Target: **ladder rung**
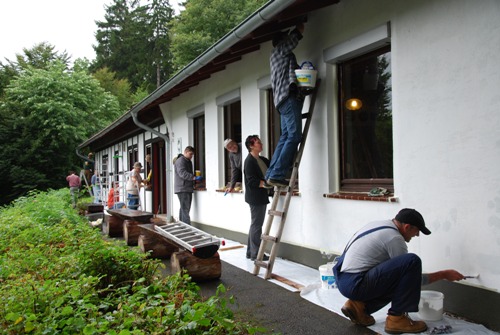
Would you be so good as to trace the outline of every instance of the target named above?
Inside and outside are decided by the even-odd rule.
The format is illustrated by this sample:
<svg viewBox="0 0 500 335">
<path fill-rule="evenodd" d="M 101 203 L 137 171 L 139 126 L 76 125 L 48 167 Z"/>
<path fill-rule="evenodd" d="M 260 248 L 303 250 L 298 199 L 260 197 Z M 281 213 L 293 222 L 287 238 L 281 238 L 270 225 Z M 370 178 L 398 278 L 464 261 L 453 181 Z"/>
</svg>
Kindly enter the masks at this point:
<svg viewBox="0 0 500 335">
<path fill-rule="evenodd" d="M 255 263 L 254 264 L 257 266 L 261 267 L 262 268 L 266 268 L 266 270 L 269 266 L 270 265 L 266 262 L 257 260 L 253 262 Z"/>
<path fill-rule="evenodd" d="M 168 232 L 178 238 L 188 238 L 196 236 L 200 236 L 195 233 L 190 231 L 186 232 L 184 232 L 176 233 Z"/>
<path fill-rule="evenodd" d="M 164 231 L 171 233 L 180 233 L 191 232 L 191 230 L 186 228 L 180 227 L 170 227 L 172 228 L 166 227 L 168 228 L 164 228 Z"/>
<path fill-rule="evenodd" d="M 278 238 L 274 236 L 268 235 L 263 235 L 265 234 L 261 235 L 261 239 L 263 240 L 275 242 L 275 244 L 278 240 Z"/>
<path fill-rule="evenodd" d="M 185 238 L 182 238 L 183 241 L 188 242 L 191 244 L 200 240 L 206 240 L 207 238 L 206 236 L 196 235 Z"/>
<path fill-rule="evenodd" d="M 282 211 L 270 210 L 268 212 L 269 215 L 278 216 L 283 216 L 283 212 Z"/>
</svg>

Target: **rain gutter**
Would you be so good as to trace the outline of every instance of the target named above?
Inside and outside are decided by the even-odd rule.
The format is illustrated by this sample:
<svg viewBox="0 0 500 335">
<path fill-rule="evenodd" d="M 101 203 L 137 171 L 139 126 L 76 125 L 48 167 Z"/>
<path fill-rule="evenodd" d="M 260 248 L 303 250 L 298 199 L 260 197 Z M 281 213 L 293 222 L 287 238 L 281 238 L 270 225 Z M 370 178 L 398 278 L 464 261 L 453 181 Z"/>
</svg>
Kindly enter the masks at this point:
<svg viewBox="0 0 500 335">
<path fill-rule="evenodd" d="M 296 1 L 294 0 L 275 0 L 268 2 L 223 37 L 176 74 L 130 110 L 131 113 L 137 113 L 161 97 L 165 93 L 172 89 L 193 74 L 209 63 L 218 56 L 222 54 L 233 45 L 244 38 L 262 24 L 271 19 Z"/>
<path fill-rule="evenodd" d="M 167 191 L 167 222 L 172 222 L 173 198 L 173 178 L 171 166 L 171 148 L 169 136 L 161 133 L 138 121 L 138 113 L 144 108 L 152 103 L 191 75 L 195 73 L 229 48 L 244 38 L 262 24 L 271 19 L 295 1 L 296 0 L 275 0 L 267 3 L 223 37 L 179 72 L 173 77 L 158 88 L 146 98 L 137 104 L 130 110 L 134 123 L 139 127 L 156 135 L 164 140 L 166 145 L 166 163 L 165 161 L 167 179 L 166 183 Z"/>
<path fill-rule="evenodd" d="M 141 128 L 152 133 L 156 135 L 160 138 L 164 140 L 166 147 L 165 161 L 164 164 L 166 172 L 166 188 L 167 192 L 166 197 L 167 206 L 166 210 L 167 218 L 166 217 L 167 222 L 172 222 L 173 200 L 173 176 L 170 161 L 171 163 L 171 150 L 170 139 L 168 135 L 168 127 L 167 130 L 167 135 L 163 134 L 160 132 L 142 123 L 138 120 L 137 111 L 131 113 L 134 123 Z"/>
</svg>

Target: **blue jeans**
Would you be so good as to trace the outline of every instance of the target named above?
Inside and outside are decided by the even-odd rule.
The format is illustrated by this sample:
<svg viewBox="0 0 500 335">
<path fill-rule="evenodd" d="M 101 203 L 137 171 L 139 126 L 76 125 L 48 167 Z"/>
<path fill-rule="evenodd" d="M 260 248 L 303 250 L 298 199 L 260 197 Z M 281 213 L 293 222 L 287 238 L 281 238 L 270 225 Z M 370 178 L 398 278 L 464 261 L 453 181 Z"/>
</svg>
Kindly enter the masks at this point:
<svg viewBox="0 0 500 335">
<path fill-rule="evenodd" d="M 417 312 L 420 298 L 422 270 L 421 260 L 416 254 L 408 253 L 388 260 L 378 265 L 366 272 L 358 273 L 348 273 L 342 272 L 338 273 L 336 279 L 339 290 L 344 296 L 352 300 L 360 301 L 365 303 L 365 309 L 366 313 L 371 314 L 381 309 L 390 302 L 392 302 L 389 312 L 397 315 L 402 313 L 411 312 Z"/>
<path fill-rule="evenodd" d="M 128 193 L 128 205 L 127 205 L 129 209 L 137 210 L 139 206 L 139 196 L 138 194 L 134 194 Z"/>
<path fill-rule="evenodd" d="M 98 185 L 94 185 L 92 186 L 94 198 L 94 203 L 99 203 L 100 195 L 101 191 L 100 190 L 100 186 Z"/>
<path fill-rule="evenodd" d="M 266 174 L 266 179 L 274 179 L 281 180 L 285 179 L 289 171 L 293 164 L 293 160 L 296 153 L 298 144 L 301 142 L 302 136 L 302 114 L 303 100 L 298 98 L 294 95 L 290 95 L 281 105 L 278 110 L 280 114 L 281 131 L 281 135 L 274 153 L 269 167 Z"/>
</svg>

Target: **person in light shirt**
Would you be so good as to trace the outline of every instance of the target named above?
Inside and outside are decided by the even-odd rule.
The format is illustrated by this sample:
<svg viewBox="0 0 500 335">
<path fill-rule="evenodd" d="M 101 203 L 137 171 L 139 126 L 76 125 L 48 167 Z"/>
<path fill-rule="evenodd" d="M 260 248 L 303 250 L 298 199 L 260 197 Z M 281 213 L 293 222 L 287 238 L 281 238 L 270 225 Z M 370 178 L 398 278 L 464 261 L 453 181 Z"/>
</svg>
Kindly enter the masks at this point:
<svg viewBox="0 0 500 335">
<path fill-rule="evenodd" d="M 390 334 L 413 333 L 426 332 L 427 326 L 424 321 L 414 321 L 408 316 L 408 312 L 417 312 L 421 293 L 421 286 L 440 280 L 457 281 L 465 278 L 462 274 L 455 270 L 450 269 L 422 275 L 422 261 L 416 254 L 408 253 L 407 244 L 413 237 L 417 237 L 422 233 L 428 236 L 432 232 L 426 227 L 424 219 L 420 213 L 414 209 L 404 208 L 392 219 L 371 222 L 359 230 L 351 239 L 333 269 L 339 291 L 348 299 L 341 310 L 353 323 L 364 326 L 374 325 L 375 321 L 371 314 L 391 303 L 385 323 L 385 331 Z"/>
</svg>

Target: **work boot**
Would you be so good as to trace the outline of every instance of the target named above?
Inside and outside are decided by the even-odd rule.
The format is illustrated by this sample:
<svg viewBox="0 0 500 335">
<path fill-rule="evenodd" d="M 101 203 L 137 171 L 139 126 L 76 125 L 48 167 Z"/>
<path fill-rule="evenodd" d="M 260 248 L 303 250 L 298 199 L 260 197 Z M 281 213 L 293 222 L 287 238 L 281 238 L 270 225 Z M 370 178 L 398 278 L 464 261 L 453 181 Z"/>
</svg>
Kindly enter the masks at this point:
<svg viewBox="0 0 500 335">
<path fill-rule="evenodd" d="M 391 334 L 414 333 L 419 333 L 423 332 L 427 330 L 427 325 L 422 321 L 415 321 L 410 318 L 407 313 L 400 316 L 388 315 L 386 319 L 385 328 L 385 332 Z"/>
<path fill-rule="evenodd" d="M 349 299 L 344 305 L 341 309 L 342 313 L 350 319 L 354 323 L 358 325 L 365 326 L 370 326 L 375 324 L 375 319 L 370 315 L 365 312 L 365 306 L 364 302 L 351 300 Z"/>
</svg>

